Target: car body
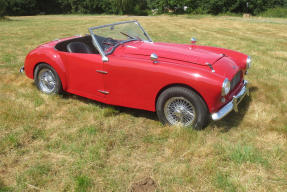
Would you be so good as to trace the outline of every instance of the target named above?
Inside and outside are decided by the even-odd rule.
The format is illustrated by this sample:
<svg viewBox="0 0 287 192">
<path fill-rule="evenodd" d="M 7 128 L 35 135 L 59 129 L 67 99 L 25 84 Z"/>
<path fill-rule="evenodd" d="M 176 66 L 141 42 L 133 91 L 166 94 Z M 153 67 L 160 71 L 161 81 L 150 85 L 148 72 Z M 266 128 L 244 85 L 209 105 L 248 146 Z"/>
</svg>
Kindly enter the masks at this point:
<svg viewBox="0 0 287 192">
<path fill-rule="evenodd" d="M 52 76 L 58 76 L 61 90 L 108 104 L 157 112 L 157 102 L 162 93 L 173 87 L 180 87 L 188 89 L 199 98 L 206 109 L 207 116 L 215 120 L 220 120 L 234 109 L 237 110 L 237 106 L 248 91 L 247 83 L 244 79 L 251 62 L 250 57 L 236 51 L 220 48 L 196 45 L 194 38 L 191 44 L 182 44 L 153 42 L 137 21 L 128 21 L 95 27 L 89 29 L 90 34 L 85 36 L 75 36 L 49 42 L 39 46 L 28 54 L 25 61 L 24 70 L 27 76 L 37 82 L 37 66 L 44 63 L 54 70 Z M 38 88 L 42 91 L 49 94 L 54 92 L 45 91 L 41 87 L 41 81 L 44 87 L 49 84 L 49 74 L 44 71 L 42 76 L 38 80 L 39 84 Z M 178 114 L 182 113 L 178 118 L 183 118 L 183 114 L 191 114 L 177 104 Z M 169 121 L 165 123 L 176 124 Z M 204 127 L 203 123 L 198 128 Z"/>
</svg>

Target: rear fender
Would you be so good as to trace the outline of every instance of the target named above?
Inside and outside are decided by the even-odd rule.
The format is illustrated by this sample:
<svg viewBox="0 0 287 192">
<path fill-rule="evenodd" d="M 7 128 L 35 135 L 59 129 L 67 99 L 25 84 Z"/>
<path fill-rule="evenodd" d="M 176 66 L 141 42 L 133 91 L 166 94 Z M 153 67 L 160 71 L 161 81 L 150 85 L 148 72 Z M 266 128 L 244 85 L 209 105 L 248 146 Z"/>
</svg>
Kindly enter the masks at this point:
<svg viewBox="0 0 287 192">
<path fill-rule="evenodd" d="M 41 50 L 34 50 L 29 53 L 26 58 L 24 68 L 25 66 L 25 72 L 28 77 L 32 79 L 34 79 L 34 73 L 37 65 L 41 63 L 45 63 L 48 64 L 55 69 L 55 70 L 59 76 L 62 84 L 63 89 L 66 90 L 67 88 L 67 72 L 66 68 L 64 64 L 63 58 L 60 54 L 53 50 L 47 49 L 42 48 Z"/>
</svg>

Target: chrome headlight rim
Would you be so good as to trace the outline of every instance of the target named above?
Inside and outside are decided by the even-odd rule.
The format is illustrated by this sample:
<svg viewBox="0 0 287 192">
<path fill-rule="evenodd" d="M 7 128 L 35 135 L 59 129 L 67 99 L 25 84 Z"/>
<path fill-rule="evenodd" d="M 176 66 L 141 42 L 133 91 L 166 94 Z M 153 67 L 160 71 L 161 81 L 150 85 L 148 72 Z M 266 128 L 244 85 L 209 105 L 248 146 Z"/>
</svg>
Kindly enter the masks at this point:
<svg viewBox="0 0 287 192">
<path fill-rule="evenodd" d="M 224 96 L 228 95 L 229 91 L 230 93 L 231 86 L 230 82 L 228 78 L 225 78 L 225 79 L 222 84 L 222 88 L 221 95 Z"/>
<path fill-rule="evenodd" d="M 252 61 L 252 60 L 251 56 L 248 56 L 246 60 L 246 69 L 250 69 Z"/>
</svg>

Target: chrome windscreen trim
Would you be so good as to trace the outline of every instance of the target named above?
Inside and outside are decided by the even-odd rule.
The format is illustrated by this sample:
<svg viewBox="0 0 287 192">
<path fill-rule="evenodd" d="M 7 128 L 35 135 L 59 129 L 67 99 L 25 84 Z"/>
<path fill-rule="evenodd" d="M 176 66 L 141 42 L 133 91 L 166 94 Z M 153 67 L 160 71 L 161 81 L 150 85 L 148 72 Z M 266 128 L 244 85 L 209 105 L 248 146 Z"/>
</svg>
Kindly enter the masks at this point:
<svg viewBox="0 0 287 192">
<path fill-rule="evenodd" d="M 244 85 L 238 94 L 233 97 L 232 101 L 231 101 L 228 103 L 217 112 L 212 114 L 211 116 L 214 121 L 221 120 L 223 118 L 233 110 L 236 110 L 234 111 L 238 112 L 238 106 L 239 104 L 247 94 L 248 96 L 249 94 L 248 82 L 246 81 L 244 81 Z"/>
<path fill-rule="evenodd" d="M 102 57 L 102 61 L 104 62 L 108 62 L 109 60 L 103 49 L 101 47 L 93 31 L 93 30 L 105 27 L 117 25 L 128 23 L 136 23 L 140 28 L 143 32 L 143 33 L 147 38 L 150 42 L 153 42 L 149 35 L 148 34 L 143 28 L 137 20 L 134 20 L 130 21 L 125 21 L 111 24 L 103 25 L 95 27 L 93 27 L 89 28 L 89 32 L 92 38 L 92 42 L 93 44 L 99 52 L 100 53 Z"/>
</svg>

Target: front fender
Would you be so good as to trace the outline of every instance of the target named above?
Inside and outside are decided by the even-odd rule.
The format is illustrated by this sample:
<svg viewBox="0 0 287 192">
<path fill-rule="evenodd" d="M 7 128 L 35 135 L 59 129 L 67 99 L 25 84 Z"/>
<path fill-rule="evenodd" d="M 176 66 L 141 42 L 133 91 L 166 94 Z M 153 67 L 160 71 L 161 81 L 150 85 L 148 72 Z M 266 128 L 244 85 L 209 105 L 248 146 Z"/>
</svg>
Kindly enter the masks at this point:
<svg viewBox="0 0 287 192">
<path fill-rule="evenodd" d="M 183 85 L 189 87 L 200 95 L 206 103 L 208 108 L 211 113 L 217 110 L 220 106 L 219 107 L 220 102 L 221 86 L 224 79 L 221 75 L 213 73 L 205 66 L 196 66 L 192 67 L 187 67 L 177 68 L 175 74 L 175 69 L 171 68 L 160 69 L 164 72 L 158 74 L 160 80 L 163 82 L 160 87 L 155 98 L 155 101 L 163 90 L 172 86 L 179 86 Z"/>
<path fill-rule="evenodd" d="M 246 67 L 246 62 L 248 55 L 232 50 L 228 49 L 214 47 L 206 46 L 202 46 L 196 45 L 196 48 L 204 49 L 210 51 L 220 54 L 223 54 L 230 57 L 233 60 L 243 69 L 247 68 Z"/>
</svg>

